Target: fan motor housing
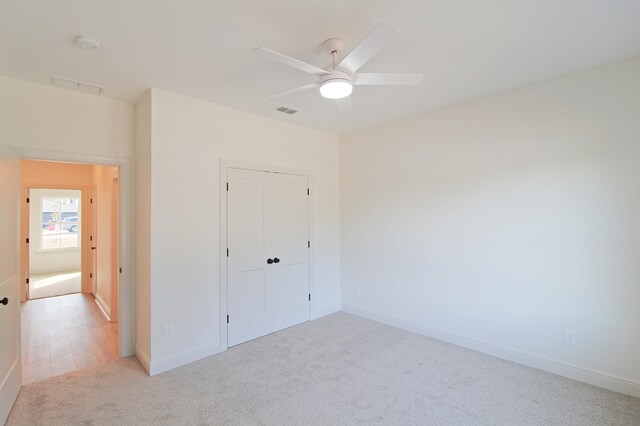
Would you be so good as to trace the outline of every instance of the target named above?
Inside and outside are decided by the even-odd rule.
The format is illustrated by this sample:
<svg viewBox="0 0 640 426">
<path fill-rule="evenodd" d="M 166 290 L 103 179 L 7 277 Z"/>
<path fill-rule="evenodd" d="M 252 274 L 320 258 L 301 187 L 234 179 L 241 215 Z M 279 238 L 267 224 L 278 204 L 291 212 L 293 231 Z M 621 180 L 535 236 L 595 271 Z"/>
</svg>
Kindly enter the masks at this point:
<svg viewBox="0 0 640 426">
<path fill-rule="evenodd" d="M 342 80 L 347 82 L 352 83 L 352 79 L 349 74 L 342 71 L 335 69 L 331 69 L 330 66 L 328 70 L 331 74 L 320 76 L 319 81 L 320 84 L 324 83 L 330 80 Z"/>
</svg>

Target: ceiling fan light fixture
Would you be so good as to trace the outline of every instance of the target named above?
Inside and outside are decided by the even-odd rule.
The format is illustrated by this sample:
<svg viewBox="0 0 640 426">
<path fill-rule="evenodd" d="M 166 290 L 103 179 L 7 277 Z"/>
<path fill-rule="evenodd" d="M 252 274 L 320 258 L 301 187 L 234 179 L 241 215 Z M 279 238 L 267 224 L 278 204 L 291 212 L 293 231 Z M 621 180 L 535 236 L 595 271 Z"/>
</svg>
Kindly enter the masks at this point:
<svg viewBox="0 0 640 426">
<path fill-rule="evenodd" d="M 353 87 L 352 83 L 347 79 L 338 78 L 336 79 L 329 79 L 325 81 L 321 84 L 319 89 L 322 96 L 329 99 L 339 99 L 347 97 L 352 93 Z"/>
</svg>

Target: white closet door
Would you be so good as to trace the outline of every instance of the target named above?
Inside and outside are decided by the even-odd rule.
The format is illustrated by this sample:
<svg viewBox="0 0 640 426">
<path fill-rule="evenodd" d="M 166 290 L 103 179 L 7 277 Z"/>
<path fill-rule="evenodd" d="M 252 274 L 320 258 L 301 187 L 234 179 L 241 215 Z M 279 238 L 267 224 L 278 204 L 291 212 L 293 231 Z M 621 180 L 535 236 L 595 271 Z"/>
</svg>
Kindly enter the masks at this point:
<svg viewBox="0 0 640 426">
<path fill-rule="evenodd" d="M 306 194 L 307 178 L 303 176 L 284 175 L 250 170 L 229 169 L 228 174 L 229 189 L 227 193 L 227 225 L 229 252 L 227 260 L 227 307 L 229 316 L 228 329 L 228 347 L 232 346 L 308 320 L 309 316 L 309 266 L 307 246 L 308 236 L 308 210 Z"/>
<path fill-rule="evenodd" d="M 262 172 L 230 169 L 228 172 L 227 219 L 229 255 L 227 259 L 228 271 L 228 313 L 230 320 L 228 326 L 228 347 L 268 333 L 270 328 L 270 321 L 267 305 L 266 291 L 267 269 L 266 232 L 267 173 Z"/>
<path fill-rule="evenodd" d="M 282 329 L 309 320 L 309 268 L 308 235 L 308 215 L 307 176 L 269 173 L 269 194 L 270 208 L 267 244 L 269 255 L 276 262 L 268 268 L 267 281 L 269 302 L 273 315 L 273 331 Z"/>
</svg>

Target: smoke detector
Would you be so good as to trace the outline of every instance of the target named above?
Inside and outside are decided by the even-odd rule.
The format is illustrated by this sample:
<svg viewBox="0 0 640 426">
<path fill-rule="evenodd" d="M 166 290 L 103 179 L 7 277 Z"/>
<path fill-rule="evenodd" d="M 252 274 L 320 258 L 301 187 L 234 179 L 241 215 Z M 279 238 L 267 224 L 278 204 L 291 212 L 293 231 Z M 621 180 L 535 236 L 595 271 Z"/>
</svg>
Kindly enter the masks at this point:
<svg viewBox="0 0 640 426">
<path fill-rule="evenodd" d="M 101 45 L 101 41 L 98 39 L 94 37 L 88 36 L 78 36 L 76 39 L 76 44 L 80 47 L 84 49 L 93 50 L 98 49 Z"/>
</svg>

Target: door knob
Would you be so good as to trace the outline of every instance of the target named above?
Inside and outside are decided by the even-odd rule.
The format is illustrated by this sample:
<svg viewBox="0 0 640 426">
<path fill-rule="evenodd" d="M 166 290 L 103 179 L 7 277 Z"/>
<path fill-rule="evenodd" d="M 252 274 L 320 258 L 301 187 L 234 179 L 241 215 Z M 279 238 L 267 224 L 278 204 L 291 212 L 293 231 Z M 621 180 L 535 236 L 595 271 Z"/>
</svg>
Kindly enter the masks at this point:
<svg viewBox="0 0 640 426">
<path fill-rule="evenodd" d="M 91 250 L 95 250 L 96 248 L 97 247 L 93 246 L 92 245 Z"/>
<path fill-rule="evenodd" d="M 273 259 L 273 262 L 277 264 L 278 263 L 280 262 L 280 259 L 276 257 Z"/>
<path fill-rule="evenodd" d="M 6 297 L 4 297 L 4 298 L 0 300 L 0 304 L 5 305 L 7 305 L 9 301 L 10 300 Z"/>
<path fill-rule="evenodd" d="M 268 260 L 267 258 L 267 263 L 270 264 L 274 263 L 274 260 L 270 258 Z"/>
</svg>

